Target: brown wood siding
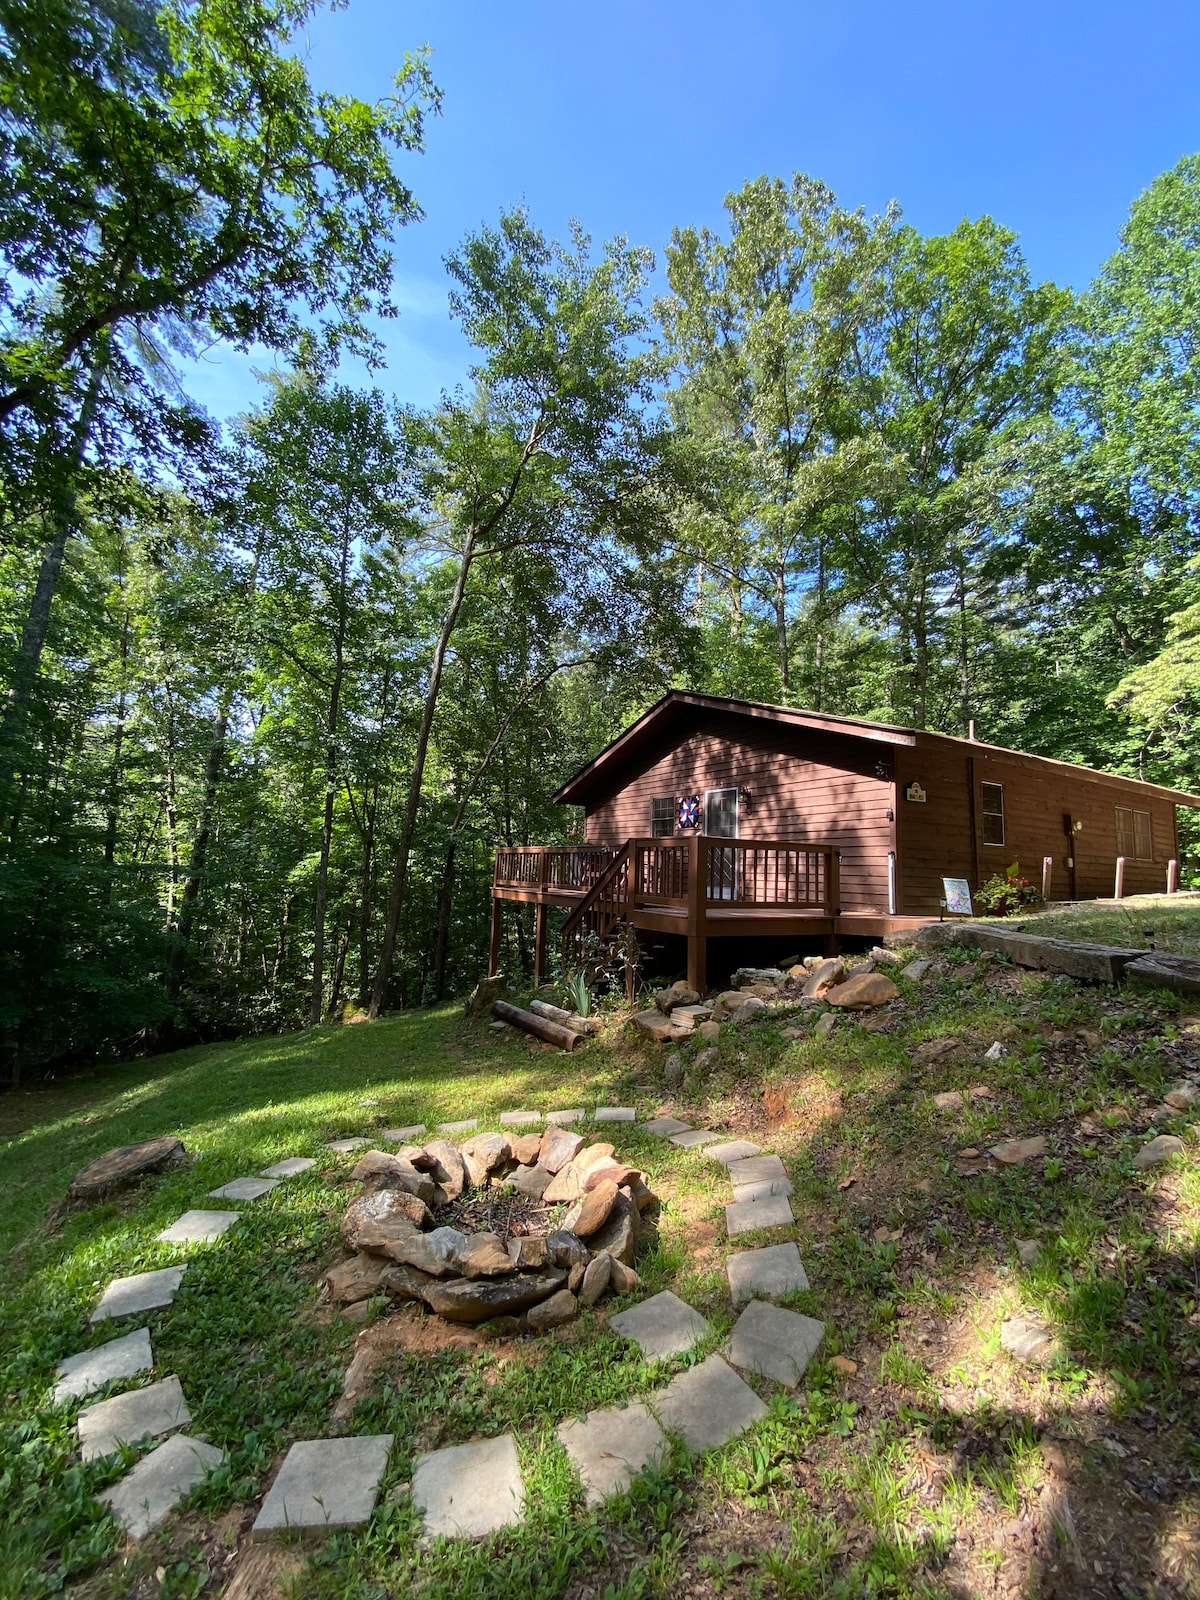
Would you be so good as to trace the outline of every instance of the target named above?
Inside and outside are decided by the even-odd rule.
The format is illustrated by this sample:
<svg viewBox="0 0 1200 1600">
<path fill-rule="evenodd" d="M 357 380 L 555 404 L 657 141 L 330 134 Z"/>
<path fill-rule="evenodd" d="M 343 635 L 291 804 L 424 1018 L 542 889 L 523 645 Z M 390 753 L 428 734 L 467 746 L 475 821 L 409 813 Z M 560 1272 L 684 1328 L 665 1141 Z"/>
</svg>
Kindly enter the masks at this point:
<svg viewBox="0 0 1200 1600">
<path fill-rule="evenodd" d="M 842 906 L 847 910 L 888 911 L 887 857 L 894 840 L 887 812 L 892 803 L 891 747 L 819 732 L 708 714 L 699 730 L 678 732 L 666 749 L 632 771 L 624 770 L 621 787 L 587 812 L 586 841 L 617 846 L 629 838 L 649 835 L 653 798 L 703 793 L 709 789 L 735 787 L 752 791 L 751 805 L 739 807 L 739 837 L 795 839 L 837 845 L 841 850 Z"/>
<path fill-rule="evenodd" d="M 1064 812 L 1084 823 L 1074 842 L 1076 899 L 1112 896 L 1117 850 L 1116 807 L 1148 812 L 1151 816 L 1153 861 L 1126 860 L 1125 894 L 1165 891 L 1167 862 L 1177 850 L 1175 806 L 1119 778 L 1072 780 L 1071 775 L 987 753 L 987 747 L 960 749 L 922 738 L 916 748 L 897 751 L 901 871 L 899 912 L 909 915 L 938 912 L 942 876 L 966 877 L 974 887 L 1018 861 L 1022 874 L 1041 886 L 1043 856 L 1054 857 L 1051 898 L 1067 899 L 1070 892 Z M 983 843 L 981 785 L 998 782 L 1004 790 L 1005 841 L 1003 846 Z M 904 800 L 904 789 L 915 778 L 929 794 L 924 805 Z M 970 773 L 975 773 L 973 807 Z"/>
</svg>

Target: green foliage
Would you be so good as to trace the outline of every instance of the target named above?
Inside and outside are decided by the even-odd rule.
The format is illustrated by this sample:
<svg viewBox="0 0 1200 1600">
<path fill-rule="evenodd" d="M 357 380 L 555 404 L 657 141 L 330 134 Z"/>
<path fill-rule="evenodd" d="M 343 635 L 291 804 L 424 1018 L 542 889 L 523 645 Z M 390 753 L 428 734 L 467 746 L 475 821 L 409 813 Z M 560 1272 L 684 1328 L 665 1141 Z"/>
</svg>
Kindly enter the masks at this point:
<svg viewBox="0 0 1200 1600">
<path fill-rule="evenodd" d="M 1023 907 L 1038 908 L 1043 902 L 1040 887 L 1031 880 L 1021 876 L 1019 863 L 1015 862 L 1002 872 L 997 872 L 974 892 L 975 904 L 988 914 L 1001 917 L 1008 916 Z"/>
</svg>

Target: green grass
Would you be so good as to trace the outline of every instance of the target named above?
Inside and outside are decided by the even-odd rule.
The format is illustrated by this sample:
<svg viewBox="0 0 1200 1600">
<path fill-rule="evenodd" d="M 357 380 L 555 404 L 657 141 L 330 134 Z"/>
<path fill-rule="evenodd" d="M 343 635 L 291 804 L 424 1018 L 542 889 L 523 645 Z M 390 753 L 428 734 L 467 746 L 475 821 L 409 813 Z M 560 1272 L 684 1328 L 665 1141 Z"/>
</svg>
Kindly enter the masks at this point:
<svg viewBox="0 0 1200 1600">
<path fill-rule="evenodd" d="M 600 1131 L 643 1164 L 664 1203 L 657 1240 L 638 1263 L 648 1293 L 669 1286 L 711 1319 L 713 1336 L 681 1361 L 647 1365 L 594 1314 L 513 1354 L 497 1347 L 391 1352 L 347 1426 L 396 1436 L 380 1506 L 368 1529 L 308 1549 L 296 1592 L 306 1596 L 549 1597 L 586 1592 L 616 1600 L 677 1594 L 942 1596 L 992 1593 L 1006 1527 L 1040 1503 L 1045 1440 L 1062 1440 L 1080 1480 L 1071 1502 L 1096 1593 L 1152 1582 L 1156 1548 L 1199 1512 L 1200 1453 L 1189 1425 L 1200 1403 L 1200 1147 L 1185 1118 L 1163 1124 L 1188 1140 L 1188 1158 L 1142 1174 L 1130 1164 L 1164 1088 L 1197 1060 L 1172 998 L 1097 991 L 954 951 L 926 986 L 907 984 L 884 1032 L 844 1017 L 829 1040 L 811 1038 L 809 1011 L 723 1029 L 718 1064 L 673 1103 L 660 1083 L 664 1052 L 610 1032 L 571 1056 L 538 1052 L 448 1008 L 370 1024 L 191 1050 L 29 1089 L 0 1102 L 6 1206 L 0 1218 L 0 1595 L 32 1600 L 68 1591 L 81 1600 L 218 1595 L 273 1470 L 293 1439 L 325 1435 L 359 1328 L 316 1307 L 319 1272 L 336 1257 L 348 1166 L 323 1148 L 327 1139 L 403 1123 L 495 1117 L 505 1108 L 627 1103 L 729 1128 L 783 1155 L 794 1185 L 795 1227 L 735 1247 L 796 1236 L 813 1285 L 790 1303 L 827 1323 L 827 1345 L 794 1395 L 760 1381 L 769 1415 L 740 1440 L 693 1463 L 680 1452 L 601 1511 L 589 1510 L 553 1430 L 564 1418 L 650 1392 L 721 1342 L 732 1321 L 724 1270 L 726 1181 L 716 1164 L 625 1126 Z M 201 1432 L 229 1458 L 172 1523 L 129 1554 L 94 1496 L 134 1458 L 79 1464 L 71 1408 L 48 1403 L 55 1362 L 114 1334 L 85 1320 L 107 1279 L 177 1259 L 154 1235 L 216 1185 L 290 1154 L 315 1154 L 317 1169 L 281 1184 L 215 1245 L 194 1250 L 176 1305 L 148 1318 L 158 1371 L 180 1376 Z M 512 1429 L 529 1489 L 527 1523 L 481 1545 L 450 1543 L 425 1551 L 405 1488 L 419 1451 Z M 111 1201 L 79 1209 L 62 1204 L 71 1174 L 106 1148 L 169 1131 L 185 1140 L 190 1161 Z M 1046 1317 L 1061 1350 L 1048 1370 L 1017 1367 L 999 1348 L 999 1323 L 1014 1309 Z M 958 1152 L 1034 1131 L 1047 1135 L 1048 1160 L 1015 1170 L 989 1170 Z M 955 1114 L 935 1110 L 932 1093 L 984 1082 L 992 1093 Z M 1018 1264 L 1013 1241 L 1034 1236 L 1043 1248 L 1031 1267 Z M 919 1046 L 952 1038 L 953 1055 L 928 1063 Z M 1129 1532 L 1117 1557 L 1103 1541 L 1115 1518 Z M 1124 1439 L 1127 1458 L 1096 1447 L 1096 1438 Z M 995 1038 L 1006 1046 L 997 1064 L 982 1058 Z"/>
<path fill-rule="evenodd" d="M 1028 931 L 1040 936 L 1071 939 L 1141 949 L 1152 944 L 1157 949 L 1180 955 L 1200 957 L 1200 899 L 1162 896 L 1134 896 L 1125 901 L 1104 906 L 1089 902 L 1074 908 L 1022 913 L 1004 921 L 1024 924 Z"/>
</svg>

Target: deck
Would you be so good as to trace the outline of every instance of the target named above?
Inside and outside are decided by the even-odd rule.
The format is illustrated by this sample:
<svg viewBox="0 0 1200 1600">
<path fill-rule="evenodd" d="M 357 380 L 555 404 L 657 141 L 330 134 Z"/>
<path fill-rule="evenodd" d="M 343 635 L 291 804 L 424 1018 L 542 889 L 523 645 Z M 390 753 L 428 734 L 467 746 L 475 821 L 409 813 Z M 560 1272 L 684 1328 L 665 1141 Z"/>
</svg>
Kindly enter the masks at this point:
<svg viewBox="0 0 1200 1600">
<path fill-rule="evenodd" d="M 532 846 L 499 849 L 495 865 L 489 971 L 498 965 L 503 903 L 526 903 L 535 905 L 535 982 L 540 982 L 546 967 L 547 907 L 569 911 L 562 930 L 564 962 L 579 968 L 625 924 L 639 930 L 680 935 L 688 940 L 688 984 L 704 992 L 708 937 L 820 936 L 828 953 L 836 952 L 844 935 L 875 937 L 922 926 L 934 918 L 896 916 L 873 908 L 844 907 L 840 899 L 840 853 L 835 847 L 792 840 L 729 839 L 698 835 L 677 839 L 633 838 L 620 848 Z"/>
</svg>

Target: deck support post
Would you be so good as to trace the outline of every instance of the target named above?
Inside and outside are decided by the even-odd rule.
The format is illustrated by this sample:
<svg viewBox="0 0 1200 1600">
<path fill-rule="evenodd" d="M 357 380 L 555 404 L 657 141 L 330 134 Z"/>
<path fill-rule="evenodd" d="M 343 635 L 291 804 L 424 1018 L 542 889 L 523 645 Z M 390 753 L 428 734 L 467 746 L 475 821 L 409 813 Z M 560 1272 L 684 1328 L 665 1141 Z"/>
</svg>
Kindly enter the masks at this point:
<svg viewBox="0 0 1200 1600">
<path fill-rule="evenodd" d="M 830 851 L 827 862 L 826 896 L 828 913 L 832 921 L 832 927 L 830 933 L 824 936 L 823 946 L 825 957 L 832 957 L 840 954 L 841 938 L 838 930 L 841 911 L 840 869 L 841 853 L 835 848 Z"/>
<path fill-rule="evenodd" d="M 488 970 L 488 978 L 495 978 L 498 974 L 498 967 L 500 948 L 502 908 L 502 902 L 498 896 L 493 895 L 491 911 L 491 919 Z"/>
<path fill-rule="evenodd" d="M 547 908 L 544 901 L 539 900 L 535 907 L 534 965 L 533 978 L 533 987 L 537 990 L 541 985 L 545 976 L 547 945 Z"/>
<path fill-rule="evenodd" d="M 688 986 L 701 995 L 705 993 L 707 985 L 706 956 L 707 933 L 706 922 L 708 864 L 708 841 L 704 835 L 692 835 L 688 842 L 687 977 Z"/>
</svg>

